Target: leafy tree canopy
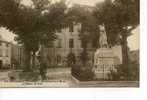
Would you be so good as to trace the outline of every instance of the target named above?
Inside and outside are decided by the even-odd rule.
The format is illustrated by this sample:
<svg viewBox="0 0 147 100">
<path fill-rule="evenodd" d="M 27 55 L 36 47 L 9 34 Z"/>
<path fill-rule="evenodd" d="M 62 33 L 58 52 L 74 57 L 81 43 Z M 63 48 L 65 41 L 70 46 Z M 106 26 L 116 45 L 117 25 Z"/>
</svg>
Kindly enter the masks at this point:
<svg viewBox="0 0 147 100">
<path fill-rule="evenodd" d="M 91 42 L 95 48 L 96 46 L 97 48 L 98 43 L 99 33 L 98 23 L 96 21 L 95 17 L 93 15 L 92 10 L 93 12 L 93 7 L 89 6 L 85 6 L 76 4 L 74 5 L 70 8 L 68 10 L 67 17 L 68 15 L 67 19 L 70 25 L 71 24 L 73 23 L 71 22 L 81 23 L 81 27 L 80 34 L 81 40 L 84 42 L 81 44 L 85 45 L 83 44 L 88 44 L 84 41 Z"/>
<path fill-rule="evenodd" d="M 104 0 L 106 1 L 102 3 L 98 3 L 95 7 L 94 11 L 94 15 L 99 23 L 104 23 L 106 28 L 108 39 L 109 44 L 115 45 L 119 37 L 117 36 L 122 35 L 120 36 L 124 35 L 129 36 L 132 29 L 136 28 L 136 27 L 139 23 L 139 0 L 114 0 L 112 3 L 112 0 Z"/>
<path fill-rule="evenodd" d="M 21 4 L 20 2 L 21 0 L 19 2 L 15 0 L 1 0 L 0 3 L 0 16 L 1 22 L 0 20 L 0 25 L 6 27 L 11 31 L 17 35 L 17 36 L 16 40 L 20 43 L 23 43 L 29 51 L 34 51 L 38 50 L 38 45 L 39 43 L 48 44 L 48 42 L 53 40 L 57 37 L 54 34 L 55 31 L 60 28 L 61 25 L 64 20 L 66 5 L 64 1 L 57 2 L 53 4 L 49 4 L 51 3 L 47 0 L 32 0 L 33 4 L 33 7 L 27 7 Z"/>
</svg>

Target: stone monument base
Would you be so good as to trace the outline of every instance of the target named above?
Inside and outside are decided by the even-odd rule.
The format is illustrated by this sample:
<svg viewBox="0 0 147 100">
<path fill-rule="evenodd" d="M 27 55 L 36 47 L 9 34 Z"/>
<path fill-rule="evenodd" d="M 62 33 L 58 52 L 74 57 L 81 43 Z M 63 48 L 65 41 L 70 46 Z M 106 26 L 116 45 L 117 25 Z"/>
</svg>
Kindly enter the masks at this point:
<svg viewBox="0 0 147 100">
<path fill-rule="evenodd" d="M 119 65 L 118 59 L 119 59 L 115 54 L 114 56 L 114 52 L 112 48 L 102 48 L 98 49 L 95 53 L 94 60 L 94 70 L 96 78 L 96 79 L 103 80 L 109 80 L 110 77 L 108 76 L 110 75 L 112 71 L 117 71 L 116 68 L 117 65 Z"/>
</svg>

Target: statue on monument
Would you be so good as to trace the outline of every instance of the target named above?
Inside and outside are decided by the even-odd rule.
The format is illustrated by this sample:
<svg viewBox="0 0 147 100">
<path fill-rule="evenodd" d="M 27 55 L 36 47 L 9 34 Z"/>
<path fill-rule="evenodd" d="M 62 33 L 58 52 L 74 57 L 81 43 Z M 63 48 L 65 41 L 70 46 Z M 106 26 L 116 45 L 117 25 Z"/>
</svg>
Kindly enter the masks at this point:
<svg viewBox="0 0 147 100">
<path fill-rule="evenodd" d="M 107 38 L 106 31 L 105 30 L 104 23 L 103 25 L 99 25 L 100 32 L 100 36 L 99 40 L 100 48 L 107 48 L 108 47 Z"/>
</svg>

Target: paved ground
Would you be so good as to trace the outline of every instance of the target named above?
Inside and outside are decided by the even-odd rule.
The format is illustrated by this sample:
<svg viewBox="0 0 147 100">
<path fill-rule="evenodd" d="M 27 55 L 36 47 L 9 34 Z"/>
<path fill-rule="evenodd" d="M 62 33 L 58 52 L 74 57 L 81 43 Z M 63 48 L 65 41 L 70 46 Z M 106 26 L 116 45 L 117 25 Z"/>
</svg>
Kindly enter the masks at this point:
<svg viewBox="0 0 147 100">
<path fill-rule="evenodd" d="M 59 81 L 67 83 L 69 87 L 74 86 L 76 83 L 74 79 L 72 78 L 71 73 L 71 69 L 69 68 L 58 68 L 54 69 L 50 68 L 49 70 L 48 68 L 48 74 L 47 74 L 49 82 L 50 81 Z"/>
<path fill-rule="evenodd" d="M 116 82 L 116 81 L 109 82 L 111 81 L 107 82 L 109 81 L 105 82 L 101 81 L 102 82 L 96 82 L 92 81 L 94 82 L 82 82 L 76 83 L 78 84 L 73 87 L 84 87 L 82 88 L 87 87 L 137 87 L 135 88 L 139 87 L 139 82 L 135 81 L 131 82 L 125 81 L 126 82 L 120 81 Z"/>
<path fill-rule="evenodd" d="M 63 86 L 62 87 L 66 86 L 64 87 L 137 87 L 139 86 L 139 82 L 114 82 L 115 81 L 110 82 L 104 81 L 106 82 L 102 81 L 104 82 L 100 81 L 95 81 L 91 82 L 93 81 L 87 82 L 80 82 L 71 76 L 71 72 L 70 70 L 72 69 L 68 68 L 49 68 L 47 72 L 48 80 L 44 82 L 49 82 L 46 84 L 50 84 L 51 87 L 53 83 L 54 84 L 59 84 L 55 86 L 58 87 L 60 87 L 60 83 L 62 83 L 65 85 Z M 11 71 L 0 71 L 0 82 L 8 81 L 8 73 Z"/>
<path fill-rule="evenodd" d="M 8 73 L 11 71 L 8 70 L 4 70 L 6 71 L 0 71 L 0 82 L 7 82 L 8 80 Z"/>
<path fill-rule="evenodd" d="M 116 82 L 115 80 L 115 82 L 113 81 L 109 82 L 111 81 L 107 82 L 109 81 L 100 81 L 102 82 L 96 81 L 84 82 L 80 82 L 71 76 L 71 73 L 70 68 L 58 68 L 54 69 L 50 69 L 48 70 L 48 74 L 49 80 L 55 81 L 56 80 L 61 80 L 61 82 L 66 82 L 69 87 L 137 87 L 139 86 L 139 82 L 135 81 L 135 82 L 130 81 L 126 81 L 124 82 L 120 81 Z"/>
</svg>

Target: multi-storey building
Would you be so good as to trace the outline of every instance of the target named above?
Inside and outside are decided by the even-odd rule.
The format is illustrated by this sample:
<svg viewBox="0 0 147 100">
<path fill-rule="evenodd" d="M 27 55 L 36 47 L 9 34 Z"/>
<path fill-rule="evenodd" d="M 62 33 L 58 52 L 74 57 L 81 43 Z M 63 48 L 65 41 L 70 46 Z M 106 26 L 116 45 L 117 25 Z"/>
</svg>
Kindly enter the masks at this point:
<svg viewBox="0 0 147 100">
<path fill-rule="evenodd" d="M 67 58 L 68 54 L 72 52 L 75 55 L 76 59 L 79 59 L 80 54 L 82 51 L 83 50 L 81 41 L 80 36 L 81 24 L 79 23 L 72 23 L 74 24 L 70 27 L 67 27 L 60 30 L 61 31 L 56 33 L 57 37 L 57 38 L 54 42 L 54 47 L 52 48 L 44 48 L 43 53 L 44 51 L 44 59 L 45 57 L 49 65 L 66 65 L 67 63 Z M 88 49 L 89 55 L 91 58 L 93 53 L 93 49 Z M 92 52 L 90 52 L 91 50 Z"/>
<path fill-rule="evenodd" d="M 7 41 L 0 36 L 0 69 L 10 68 L 11 66 L 11 43 Z"/>
</svg>

